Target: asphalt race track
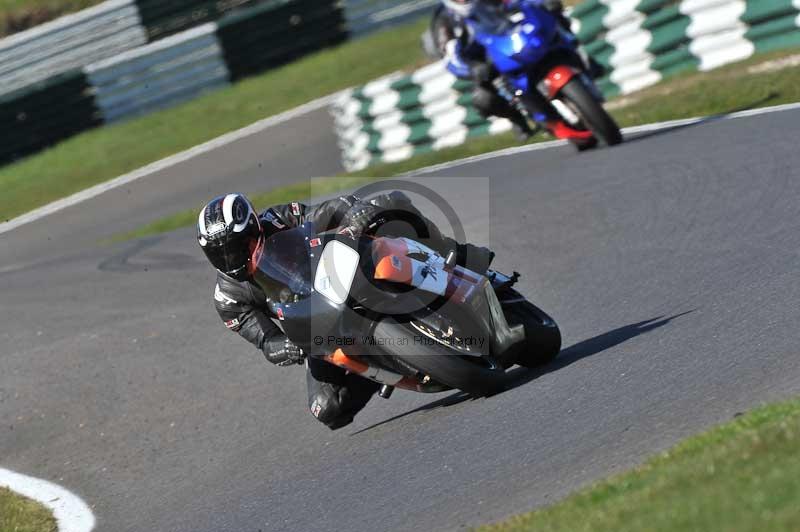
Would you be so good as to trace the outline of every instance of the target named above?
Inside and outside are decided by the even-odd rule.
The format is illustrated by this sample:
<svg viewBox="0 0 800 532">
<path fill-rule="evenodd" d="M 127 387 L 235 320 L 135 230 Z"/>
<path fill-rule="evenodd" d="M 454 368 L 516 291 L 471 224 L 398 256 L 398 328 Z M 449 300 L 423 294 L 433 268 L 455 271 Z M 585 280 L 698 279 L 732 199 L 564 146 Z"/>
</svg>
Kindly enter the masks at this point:
<svg viewBox="0 0 800 532">
<path fill-rule="evenodd" d="M 420 180 L 443 193 L 460 212 L 471 239 L 494 247 L 498 269 L 522 272 L 521 289 L 555 317 L 563 329 L 565 350 L 557 363 L 536 374 L 514 370 L 511 390 L 489 399 L 466 400 L 454 392 L 427 397 L 398 391 L 389 402 L 376 398 L 349 428 L 330 433 L 307 413 L 303 370 L 269 367 L 260 355 L 224 329 L 212 308 L 213 273 L 203 261 L 190 230 L 114 246 L 96 244 L 109 234 L 141 225 L 149 213 L 197 203 L 204 195 L 230 189 L 252 190 L 264 178 L 268 187 L 302 175 L 336 172 L 335 150 L 314 147 L 286 156 L 238 144 L 212 154 L 203 166 L 208 176 L 193 183 L 192 164 L 173 168 L 171 178 L 137 183 L 123 203 L 115 191 L 0 237 L 0 291 L 3 295 L 0 370 L 0 466 L 52 480 L 78 492 L 93 508 L 101 531 L 292 531 L 452 529 L 483 523 L 554 501 L 586 483 L 630 466 L 688 436 L 756 405 L 800 393 L 800 353 L 797 346 L 800 302 L 800 111 L 791 111 L 651 133 L 614 149 L 578 154 L 566 147 L 516 155 L 454 168 L 441 175 L 491 176 L 490 190 L 452 180 Z M 325 139 L 308 123 L 306 133 L 321 147 Z"/>
</svg>

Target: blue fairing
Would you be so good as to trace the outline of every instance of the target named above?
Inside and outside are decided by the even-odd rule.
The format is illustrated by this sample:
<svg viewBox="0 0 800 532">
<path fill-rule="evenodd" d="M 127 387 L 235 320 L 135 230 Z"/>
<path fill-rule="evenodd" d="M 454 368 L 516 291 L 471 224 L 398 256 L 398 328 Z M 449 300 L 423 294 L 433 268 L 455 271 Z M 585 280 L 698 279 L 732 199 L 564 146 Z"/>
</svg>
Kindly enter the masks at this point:
<svg viewBox="0 0 800 532">
<path fill-rule="evenodd" d="M 476 41 L 485 48 L 488 57 L 498 72 L 514 80 L 519 89 L 527 91 L 527 78 L 524 74 L 526 68 L 542 60 L 552 49 L 556 35 L 559 30 L 556 18 L 546 10 L 525 2 L 520 2 L 519 8 L 520 14 L 515 18 L 504 17 L 493 24 L 491 20 L 471 21 Z"/>
</svg>

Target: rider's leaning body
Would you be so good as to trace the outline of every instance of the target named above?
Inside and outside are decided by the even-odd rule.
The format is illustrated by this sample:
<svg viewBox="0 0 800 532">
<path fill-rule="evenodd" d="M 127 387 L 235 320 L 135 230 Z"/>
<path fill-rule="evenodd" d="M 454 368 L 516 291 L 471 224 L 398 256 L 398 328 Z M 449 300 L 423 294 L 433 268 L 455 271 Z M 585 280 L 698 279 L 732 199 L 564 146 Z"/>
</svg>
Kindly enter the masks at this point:
<svg viewBox="0 0 800 532">
<path fill-rule="evenodd" d="M 229 194 L 215 198 L 201 210 L 198 221 L 198 242 L 217 272 L 214 299 L 216 309 L 225 326 L 252 344 L 263 353 L 268 361 L 280 367 L 306 363 L 307 372 L 308 403 L 311 414 L 333 430 L 351 423 L 357 412 L 364 407 L 378 388 L 377 384 L 315 358 L 306 358 L 305 353 L 288 339 L 280 326 L 280 318 L 272 314 L 269 297 L 252 279 L 252 272 L 270 235 L 311 222 L 318 233 L 338 229 L 354 235 L 362 234 L 380 213 L 389 211 L 407 213 L 424 223 L 428 234 L 424 243 L 444 255 L 455 251 L 457 262 L 477 271 L 486 271 L 494 255 L 487 249 L 459 243 L 445 236 L 413 206 L 407 195 L 397 192 L 378 196 L 368 202 L 351 195 L 310 206 L 298 202 L 274 206 L 258 214 L 248 199 L 240 194 Z"/>
</svg>

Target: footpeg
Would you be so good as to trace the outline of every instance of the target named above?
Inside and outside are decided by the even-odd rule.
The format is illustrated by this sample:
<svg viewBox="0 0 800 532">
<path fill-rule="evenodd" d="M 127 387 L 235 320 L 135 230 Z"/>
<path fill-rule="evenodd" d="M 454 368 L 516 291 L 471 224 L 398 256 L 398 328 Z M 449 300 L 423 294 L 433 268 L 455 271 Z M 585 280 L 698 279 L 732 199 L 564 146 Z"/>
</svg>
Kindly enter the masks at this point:
<svg viewBox="0 0 800 532">
<path fill-rule="evenodd" d="M 520 277 L 519 273 L 515 271 L 512 276 L 508 276 L 499 272 L 491 271 L 489 278 L 496 292 L 501 292 L 506 289 L 513 287 L 518 281 Z"/>
<path fill-rule="evenodd" d="M 378 394 L 381 398 L 385 399 L 389 399 L 393 393 L 396 387 L 384 384 L 380 389 Z"/>
</svg>

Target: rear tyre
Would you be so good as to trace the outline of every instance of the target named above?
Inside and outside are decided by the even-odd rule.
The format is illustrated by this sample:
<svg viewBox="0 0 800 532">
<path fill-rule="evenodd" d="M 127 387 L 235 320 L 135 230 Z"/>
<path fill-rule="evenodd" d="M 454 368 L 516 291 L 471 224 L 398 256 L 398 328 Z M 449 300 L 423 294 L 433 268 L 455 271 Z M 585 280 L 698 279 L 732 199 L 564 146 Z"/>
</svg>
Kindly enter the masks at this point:
<svg viewBox="0 0 800 532">
<path fill-rule="evenodd" d="M 387 319 L 377 325 L 374 334 L 374 338 L 390 340 L 382 347 L 385 353 L 398 359 L 404 364 L 413 368 L 435 381 L 477 397 L 491 395 L 500 391 L 505 383 L 505 371 L 500 365 L 490 359 L 464 355 L 458 349 L 434 342 L 424 345 L 420 345 L 419 338 L 423 335 L 409 323 L 399 323 L 393 320 Z"/>
<path fill-rule="evenodd" d="M 580 117 L 585 126 L 597 137 L 609 146 L 620 144 L 623 140 L 619 127 L 614 120 L 583 84 L 579 77 L 573 77 L 560 91 L 561 98 L 567 101 Z"/>
<path fill-rule="evenodd" d="M 528 301 L 522 301 L 504 306 L 504 313 L 510 326 L 522 324 L 525 329 L 526 341 L 515 347 L 515 360 L 518 365 L 526 367 L 533 368 L 547 364 L 556 358 L 561 348 L 561 334 L 558 326 L 552 318 L 543 311 Z"/>
</svg>

